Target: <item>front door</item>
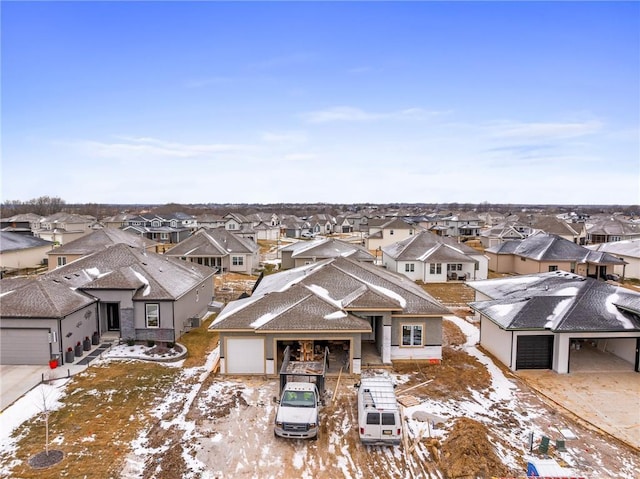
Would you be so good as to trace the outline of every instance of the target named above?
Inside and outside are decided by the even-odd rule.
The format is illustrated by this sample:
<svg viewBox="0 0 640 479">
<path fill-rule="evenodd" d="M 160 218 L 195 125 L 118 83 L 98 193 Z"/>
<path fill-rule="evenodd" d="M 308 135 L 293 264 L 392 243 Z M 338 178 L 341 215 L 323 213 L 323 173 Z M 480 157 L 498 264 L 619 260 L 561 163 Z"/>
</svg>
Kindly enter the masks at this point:
<svg viewBox="0 0 640 479">
<path fill-rule="evenodd" d="M 119 307 L 118 303 L 106 303 L 107 328 L 108 331 L 120 331 L 119 311 Z"/>
</svg>

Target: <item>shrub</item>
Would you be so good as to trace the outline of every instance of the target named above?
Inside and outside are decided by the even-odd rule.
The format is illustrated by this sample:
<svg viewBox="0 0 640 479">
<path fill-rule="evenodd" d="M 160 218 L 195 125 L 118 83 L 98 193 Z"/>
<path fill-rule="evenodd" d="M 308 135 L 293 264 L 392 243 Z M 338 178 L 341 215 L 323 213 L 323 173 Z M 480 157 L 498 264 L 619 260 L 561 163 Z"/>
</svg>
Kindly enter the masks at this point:
<svg viewBox="0 0 640 479">
<path fill-rule="evenodd" d="M 176 345 L 172 342 L 167 342 L 166 344 L 167 348 L 171 349 L 172 348 Z"/>
<path fill-rule="evenodd" d="M 125 341 L 128 346 L 133 346 L 135 343 L 135 339 L 133 338 L 127 338 Z"/>
<path fill-rule="evenodd" d="M 153 340 L 147 340 L 146 344 L 147 344 L 148 347 L 153 347 L 155 345 L 155 341 Z"/>
</svg>

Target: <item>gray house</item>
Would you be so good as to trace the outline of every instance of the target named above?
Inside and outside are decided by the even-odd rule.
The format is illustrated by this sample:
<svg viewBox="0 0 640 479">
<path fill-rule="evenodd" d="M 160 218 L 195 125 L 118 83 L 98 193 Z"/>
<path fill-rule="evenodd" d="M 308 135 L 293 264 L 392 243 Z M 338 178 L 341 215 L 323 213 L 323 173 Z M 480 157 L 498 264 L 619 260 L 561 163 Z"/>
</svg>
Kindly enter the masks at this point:
<svg viewBox="0 0 640 479">
<path fill-rule="evenodd" d="M 312 342 L 312 350 L 329 348 L 332 372 L 337 374 L 341 366 L 345 372 L 359 374 L 367 361 L 363 361 L 366 350 L 376 356 L 376 364 L 386 364 L 402 360 L 439 362 L 442 358 L 442 318 L 450 312 L 412 281 L 371 264 L 340 257 L 265 276 L 257 285 L 251 296 L 228 303 L 209 328 L 220 333 L 221 374 L 278 374 L 283 360 L 283 353 L 287 345 L 294 348 L 301 342 Z"/>
<path fill-rule="evenodd" d="M 219 272 L 234 272 L 246 274 L 252 274 L 259 266 L 259 246 L 249 238 L 242 237 L 224 228 L 202 229 L 165 252 L 165 255 L 195 263 L 213 267 Z"/>
<path fill-rule="evenodd" d="M 373 263 L 376 258 L 364 248 L 362 246 L 330 238 L 325 238 L 307 242 L 295 242 L 280 249 L 282 260 L 281 269 L 289 269 L 320 261 L 325 259 L 339 257 L 349 257 L 361 261 Z"/>
<path fill-rule="evenodd" d="M 2 308 L 0 312 L 0 364 L 46 364 L 53 356 L 63 356 L 63 352 L 96 333 L 101 336 L 106 333 L 124 339 L 175 342 L 203 316 L 213 295 L 213 269 L 133 248 L 123 243 L 77 260 L 35 279 L 0 280 L 0 293 L 2 297 Z"/>
<path fill-rule="evenodd" d="M 640 371 L 640 293 L 604 282 L 563 271 L 551 272 L 473 282 L 468 283 L 476 292 L 476 301 L 469 304 L 480 318 L 480 344 L 510 369 L 550 369 L 559 373 L 571 372 L 572 359 L 587 349 L 616 356 L 627 362 L 629 371 Z M 592 356 L 596 362 L 598 355 Z"/>
</svg>

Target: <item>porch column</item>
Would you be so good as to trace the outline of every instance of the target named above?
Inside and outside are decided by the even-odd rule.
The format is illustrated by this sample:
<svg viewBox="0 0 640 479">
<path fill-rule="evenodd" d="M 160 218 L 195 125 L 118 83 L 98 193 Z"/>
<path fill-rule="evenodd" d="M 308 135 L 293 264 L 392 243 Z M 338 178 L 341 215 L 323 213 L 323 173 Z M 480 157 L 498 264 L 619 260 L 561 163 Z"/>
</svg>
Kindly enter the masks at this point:
<svg viewBox="0 0 640 479">
<path fill-rule="evenodd" d="M 382 360 L 383 364 L 390 364 L 391 362 L 390 355 L 391 357 L 391 324 L 383 324 L 382 346 L 381 351 Z"/>
</svg>

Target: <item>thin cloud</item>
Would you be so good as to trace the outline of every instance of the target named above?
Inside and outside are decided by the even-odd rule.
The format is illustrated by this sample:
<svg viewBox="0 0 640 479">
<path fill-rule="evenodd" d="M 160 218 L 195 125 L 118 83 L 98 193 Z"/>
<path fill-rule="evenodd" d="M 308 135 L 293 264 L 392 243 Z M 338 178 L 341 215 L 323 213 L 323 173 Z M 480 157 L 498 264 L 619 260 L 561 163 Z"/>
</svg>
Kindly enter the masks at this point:
<svg viewBox="0 0 640 479">
<path fill-rule="evenodd" d="M 120 137 L 118 142 L 106 142 L 90 140 L 80 140 L 66 143 L 70 146 L 79 148 L 96 156 L 111 158 L 141 157 L 146 156 L 172 158 L 190 158 L 215 153 L 251 150 L 249 145 L 233 144 L 189 144 L 174 142 L 170 142 L 154 138 L 144 137 L 137 138 L 127 137 Z"/>
<path fill-rule="evenodd" d="M 588 121 L 584 122 L 531 122 L 527 123 L 511 122 L 503 122 L 491 124 L 488 127 L 493 137 L 512 139 L 562 139 L 573 138 L 590 135 L 601 131 L 603 127 L 602 123 L 598 121 Z"/>
<path fill-rule="evenodd" d="M 358 108 L 347 106 L 337 106 L 326 109 L 309 112 L 302 114 L 302 118 L 306 121 L 312 123 L 351 122 L 368 122 L 382 120 L 413 119 L 423 119 L 430 116 L 436 116 L 442 112 L 432 112 L 419 108 L 411 108 L 389 112 L 368 112 Z"/>
</svg>

